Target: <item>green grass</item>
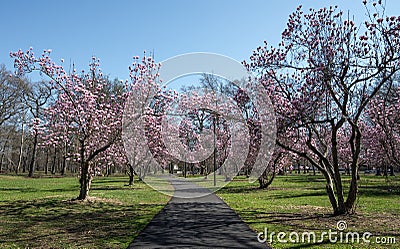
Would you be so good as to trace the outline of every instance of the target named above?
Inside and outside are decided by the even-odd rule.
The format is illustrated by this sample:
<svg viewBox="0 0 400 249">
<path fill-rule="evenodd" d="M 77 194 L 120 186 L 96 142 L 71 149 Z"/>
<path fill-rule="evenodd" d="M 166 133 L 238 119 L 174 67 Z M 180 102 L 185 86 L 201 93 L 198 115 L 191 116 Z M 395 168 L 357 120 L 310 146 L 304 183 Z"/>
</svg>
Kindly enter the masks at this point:
<svg viewBox="0 0 400 249">
<path fill-rule="evenodd" d="M 153 190 L 142 182 L 136 182 L 133 187 L 125 186 L 128 177 L 100 177 L 94 179 L 90 194 L 92 198 L 90 202 L 70 201 L 78 195 L 78 179 L 73 177 L 55 178 L 42 177 L 33 179 L 19 176 L 0 175 L 0 248 L 126 248 L 129 244 L 168 201 L 169 197 Z M 300 175 L 278 176 L 268 190 L 259 190 L 257 183 L 251 184 L 243 177 L 239 177 L 217 192 L 242 218 L 255 231 L 260 232 L 267 228 L 269 232 L 293 232 L 314 231 L 317 235 L 330 229 L 336 231 L 336 223 L 343 219 L 348 225 L 347 231 L 360 232 L 371 232 L 374 236 L 372 242 L 376 236 L 395 237 L 397 242 L 393 245 L 363 244 L 332 244 L 326 240 L 319 244 L 296 244 L 278 243 L 275 235 L 272 245 L 275 248 L 398 248 L 400 241 L 400 177 L 391 177 L 387 182 L 384 177 L 362 176 L 356 214 L 333 217 L 331 208 L 324 189 L 324 180 L 321 176 Z M 345 188 L 349 183 L 349 177 L 344 177 Z"/>
<path fill-rule="evenodd" d="M 314 231 L 318 237 L 324 231 L 336 231 L 336 225 L 338 221 L 343 220 L 347 222 L 348 227 L 344 232 L 352 231 L 361 233 L 372 232 L 371 242 L 375 242 L 376 236 L 395 237 L 397 243 L 393 245 L 379 245 L 375 243 L 352 244 L 340 243 L 332 244 L 326 239 L 321 243 L 316 244 L 286 243 L 279 243 L 275 235 L 272 244 L 273 248 L 399 248 L 400 244 L 400 177 L 390 177 L 388 183 L 383 177 L 367 176 L 361 176 L 359 196 L 355 215 L 332 216 L 332 210 L 324 188 L 324 180 L 322 176 L 300 175 L 292 175 L 290 176 L 277 176 L 273 183 L 268 190 L 259 190 L 257 182 L 253 184 L 248 183 L 247 179 L 239 177 L 217 193 L 228 205 L 232 207 L 253 230 L 261 233 L 266 227 L 269 232 L 297 232 Z M 350 177 L 344 176 L 344 183 L 347 190 L 350 181 Z"/>
<path fill-rule="evenodd" d="M 0 175 L 0 248 L 23 248 L 27 247 L 34 248 L 38 247 L 43 248 L 126 248 L 133 239 L 164 206 L 168 202 L 169 197 L 155 191 L 143 183 L 137 181 L 133 187 L 125 186 L 128 177 L 106 177 L 94 179 L 90 193 L 91 201 L 87 202 L 71 201 L 71 199 L 77 196 L 79 188 L 78 179 L 73 177 L 57 178 L 28 178 L 20 176 L 12 176 Z"/>
</svg>

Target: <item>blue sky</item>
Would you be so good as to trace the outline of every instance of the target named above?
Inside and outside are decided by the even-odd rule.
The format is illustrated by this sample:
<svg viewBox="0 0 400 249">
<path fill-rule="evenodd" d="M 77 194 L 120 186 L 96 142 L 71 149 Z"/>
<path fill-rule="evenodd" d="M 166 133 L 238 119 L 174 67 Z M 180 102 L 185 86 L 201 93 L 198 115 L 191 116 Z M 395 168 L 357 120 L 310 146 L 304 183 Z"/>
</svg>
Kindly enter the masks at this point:
<svg viewBox="0 0 400 249">
<path fill-rule="evenodd" d="M 254 49 L 266 40 L 274 44 L 279 41 L 281 32 L 285 27 L 288 16 L 301 3 L 306 11 L 310 7 L 318 8 L 331 5 L 337 5 L 344 10 L 350 10 L 351 15 L 355 15 L 356 21 L 363 19 L 364 7 L 361 0 L 304 1 L 282 0 L 276 1 L 202 0 L 193 0 L 105 1 L 53 1 L 9 0 L 1 2 L 0 21 L 2 25 L 0 43 L 0 61 L 12 70 L 12 61 L 9 57 L 9 52 L 21 49 L 25 50 L 32 46 L 38 55 L 44 49 L 53 49 L 52 58 L 58 62 L 64 57 L 66 68 L 72 60 L 78 69 L 86 69 L 92 55 L 100 57 L 102 70 L 111 77 L 128 78 L 128 68 L 134 55 L 142 55 L 144 50 L 154 52 L 156 61 L 161 61 L 173 56 L 190 52 L 210 52 L 222 54 L 240 61 L 248 58 Z M 387 0 L 387 15 L 400 15 L 400 0 Z"/>
</svg>

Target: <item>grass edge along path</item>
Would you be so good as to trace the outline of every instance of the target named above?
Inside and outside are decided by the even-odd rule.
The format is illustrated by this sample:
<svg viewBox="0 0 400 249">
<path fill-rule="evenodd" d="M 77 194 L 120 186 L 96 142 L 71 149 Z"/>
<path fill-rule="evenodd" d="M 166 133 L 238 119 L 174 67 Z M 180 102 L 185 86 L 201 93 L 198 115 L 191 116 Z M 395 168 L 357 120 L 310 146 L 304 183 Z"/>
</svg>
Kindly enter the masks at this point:
<svg viewBox="0 0 400 249">
<path fill-rule="evenodd" d="M 286 176 L 278 176 L 267 191 L 258 189 L 258 183 L 250 184 L 245 177 L 237 177 L 223 189 L 219 190 L 216 194 L 220 197 L 256 232 L 265 232 L 266 227 L 269 235 L 274 232 L 273 240 L 271 244 L 273 248 L 400 248 L 400 176 L 390 177 L 388 183 L 384 177 L 361 175 L 360 186 L 356 214 L 333 217 L 329 201 L 324 189 L 324 178 L 320 175 L 300 175 L 295 174 Z M 338 231 L 336 226 L 338 221 L 346 221 L 347 227 L 343 232 L 357 232 L 361 234 L 368 232 L 372 233 L 371 243 L 330 243 L 327 238 L 320 243 L 279 243 L 276 234 L 280 232 L 286 232 L 286 241 L 290 232 L 296 232 L 301 236 L 301 232 L 315 232 L 318 241 L 322 232 Z M 389 239 L 395 237 L 396 243 L 377 244 L 374 239 L 379 236 Z M 348 176 L 343 176 L 344 186 L 348 187 L 350 180 Z"/>
</svg>

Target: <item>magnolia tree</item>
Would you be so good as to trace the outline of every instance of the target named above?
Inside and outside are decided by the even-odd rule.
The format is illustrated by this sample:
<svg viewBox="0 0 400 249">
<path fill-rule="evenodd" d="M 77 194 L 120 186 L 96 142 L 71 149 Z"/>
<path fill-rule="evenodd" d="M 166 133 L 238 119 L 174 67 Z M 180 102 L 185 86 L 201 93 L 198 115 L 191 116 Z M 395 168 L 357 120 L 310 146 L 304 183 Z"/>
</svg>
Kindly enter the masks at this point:
<svg viewBox="0 0 400 249">
<path fill-rule="evenodd" d="M 387 159 L 387 154 L 385 151 L 384 146 L 381 145 L 384 143 L 385 136 L 382 130 L 377 126 L 372 123 L 368 123 L 370 124 L 363 126 L 362 149 L 360 159 L 360 163 L 361 163 L 370 169 L 373 168 L 377 169 L 377 174 L 380 175 L 380 169 L 389 163 Z"/>
<path fill-rule="evenodd" d="M 374 136 L 366 137 L 365 139 L 366 147 L 374 151 L 375 157 L 378 161 L 375 162 L 375 166 L 379 168 L 383 168 L 384 173 L 387 174 L 388 166 L 390 169 L 390 173 L 394 176 L 394 167 L 392 166 L 400 167 L 400 151 L 399 153 L 400 145 L 400 117 L 398 111 L 400 107 L 400 87 L 391 83 L 387 88 L 382 90 L 378 97 L 373 100 L 368 107 L 367 114 L 371 121 L 369 129 L 374 131 Z"/>
<path fill-rule="evenodd" d="M 206 176 L 215 171 L 224 175 L 226 180 L 233 178 L 232 172 L 238 172 L 243 165 L 239 165 L 238 162 L 223 163 L 228 160 L 230 154 L 243 154 L 243 146 L 232 146 L 231 125 L 236 123 L 236 131 L 240 123 L 244 127 L 248 122 L 247 118 L 242 117 L 239 104 L 233 100 L 218 94 L 215 89 L 203 88 L 194 88 L 179 94 L 174 91 L 168 91 L 164 88 L 160 87 L 157 72 L 160 66 L 150 58 L 142 61 L 139 67 L 135 65 L 131 68 L 133 84 L 130 99 L 125 109 L 124 136 L 124 142 L 127 149 L 127 153 L 131 163 L 141 178 L 145 177 L 147 173 L 155 174 L 160 168 L 164 170 L 173 163 L 182 165 L 185 176 L 188 163 L 193 175 L 195 170 Z M 244 134 L 239 140 L 246 140 L 250 136 Z M 158 164 L 152 164 L 153 158 Z M 257 132 L 253 132 L 255 137 Z"/>
<path fill-rule="evenodd" d="M 59 92 L 56 102 L 46 110 L 46 119 L 47 136 L 45 140 L 49 144 L 57 145 L 63 143 L 68 143 L 69 147 L 76 143 L 75 150 L 71 156 L 80 164 L 80 192 L 77 199 L 81 200 L 85 200 L 88 196 L 91 183 L 95 170 L 94 165 L 100 154 L 105 152 L 120 138 L 122 111 L 123 107 L 120 100 L 123 96 L 119 96 L 107 93 L 105 90 L 109 81 L 105 80 L 99 67 L 99 61 L 93 56 L 88 73 L 84 71 L 78 74 L 74 69 L 72 73 L 66 72 L 63 67 L 53 62 L 50 58 L 51 50 L 44 51 L 40 57 L 36 58 L 31 47 L 27 52 L 20 51 L 11 53 L 11 57 L 15 58 L 15 67 L 19 75 L 35 71 L 39 71 L 50 78 L 50 85 Z"/>
<path fill-rule="evenodd" d="M 380 4 L 373 3 L 372 11 L 367 7 L 367 20 L 359 25 L 343 16 L 343 12 L 334 7 L 316 10 L 310 9 L 306 14 L 300 6 L 289 18 L 287 27 L 282 34 L 282 40 L 276 48 L 266 44 L 256 49 L 248 62 L 244 62 L 246 67 L 257 74 L 258 80 L 265 86 L 276 109 L 278 129 L 277 145 L 283 149 L 309 161 L 310 164 L 319 169 L 326 179 L 326 190 L 335 215 L 354 212 L 358 188 L 357 178 L 361 152 L 362 130 L 360 126 L 367 106 L 376 96 L 380 89 L 387 84 L 400 67 L 399 61 L 400 49 L 400 17 L 385 17 L 380 10 Z M 349 148 L 347 157 L 351 173 L 351 179 L 349 191 L 344 189 L 339 171 L 341 152 L 339 146 L 339 136 L 342 136 L 340 147 Z"/>
<path fill-rule="evenodd" d="M 252 102 L 248 95 L 241 89 L 237 89 L 234 92 L 234 99 L 239 107 L 241 108 L 244 117 L 246 121 L 249 132 L 249 149 L 247 157 L 245 162 L 244 169 L 247 175 L 249 175 L 258 156 L 261 144 L 261 136 L 262 138 L 261 129 L 261 122 L 259 119 L 259 114 L 256 107 Z M 272 183 L 277 173 L 283 172 L 284 168 L 293 160 L 295 156 L 291 153 L 285 153 L 280 147 L 275 147 L 272 156 L 264 170 L 258 179 L 260 189 L 265 189 L 269 187 Z"/>
<path fill-rule="evenodd" d="M 131 180 L 134 172 L 139 175 L 139 179 L 144 179 L 148 173 L 157 169 L 152 168 L 155 162 L 165 168 L 168 162 L 169 158 L 160 132 L 161 128 L 161 119 L 165 112 L 165 105 L 169 102 L 171 97 L 169 93 L 160 87 L 160 83 L 158 71 L 161 65 L 155 62 L 153 58 L 144 55 L 143 58 L 135 57 L 132 66 L 129 67 L 130 73 L 131 84 L 128 85 L 128 100 L 125 106 L 124 112 L 123 127 L 124 131 L 122 135 L 127 157 L 129 161 Z"/>
<path fill-rule="evenodd" d="M 229 121 L 220 114 L 228 114 L 232 108 L 229 108 L 230 105 L 226 103 L 216 96 L 215 92 L 208 89 L 197 88 L 192 92 L 189 91 L 179 95 L 179 105 L 180 113 L 184 118 L 178 128 L 181 140 L 181 142 L 185 145 L 186 151 L 191 151 L 196 152 L 188 155 L 191 161 L 198 159 L 197 167 L 199 167 L 199 171 L 207 176 L 211 172 L 218 170 L 220 174 L 224 174 L 227 181 L 231 177 L 225 167 L 223 167 L 225 161 L 232 150 L 230 141 L 231 137 L 229 126 Z M 216 101 L 223 102 L 216 105 Z M 208 148 L 212 148 L 210 151 Z"/>
</svg>

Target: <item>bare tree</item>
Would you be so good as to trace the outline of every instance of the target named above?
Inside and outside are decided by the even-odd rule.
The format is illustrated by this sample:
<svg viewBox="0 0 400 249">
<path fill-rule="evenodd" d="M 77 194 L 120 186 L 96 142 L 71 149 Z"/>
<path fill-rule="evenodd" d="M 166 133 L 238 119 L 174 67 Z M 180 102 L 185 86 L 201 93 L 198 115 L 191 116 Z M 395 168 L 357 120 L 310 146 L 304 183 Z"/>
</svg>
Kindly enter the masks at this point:
<svg viewBox="0 0 400 249">
<path fill-rule="evenodd" d="M 33 177 L 36 160 L 37 147 L 38 143 L 39 136 L 38 123 L 39 122 L 43 111 L 43 107 L 45 106 L 52 95 L 52 92 L 50 86 L 44 82 L 38 82 L 40 83 L 31 84 L 28 90 L 24 96 L 25 103 L 29 109 L 29 111 L 32 116 L 33 120 L 33 124 L 32 128 L 33 132 L 33 148 L 31 156 L 31 160 L 29 166 L 29 177 Z"/>
<path fill-rule="evenodd" d="M 5 122 L 9 120 L 13 117 L 18 114 L 21 108 L 22 100 L 22 95 L 26 88 L 26 82 L 22 79 L 13 76 L 11 72 L 7 70 L 4 65 L 0 65 L 0 104 L 1 102 L 0 109 L 0 126 L 2 126 Z"/>
</svg>

